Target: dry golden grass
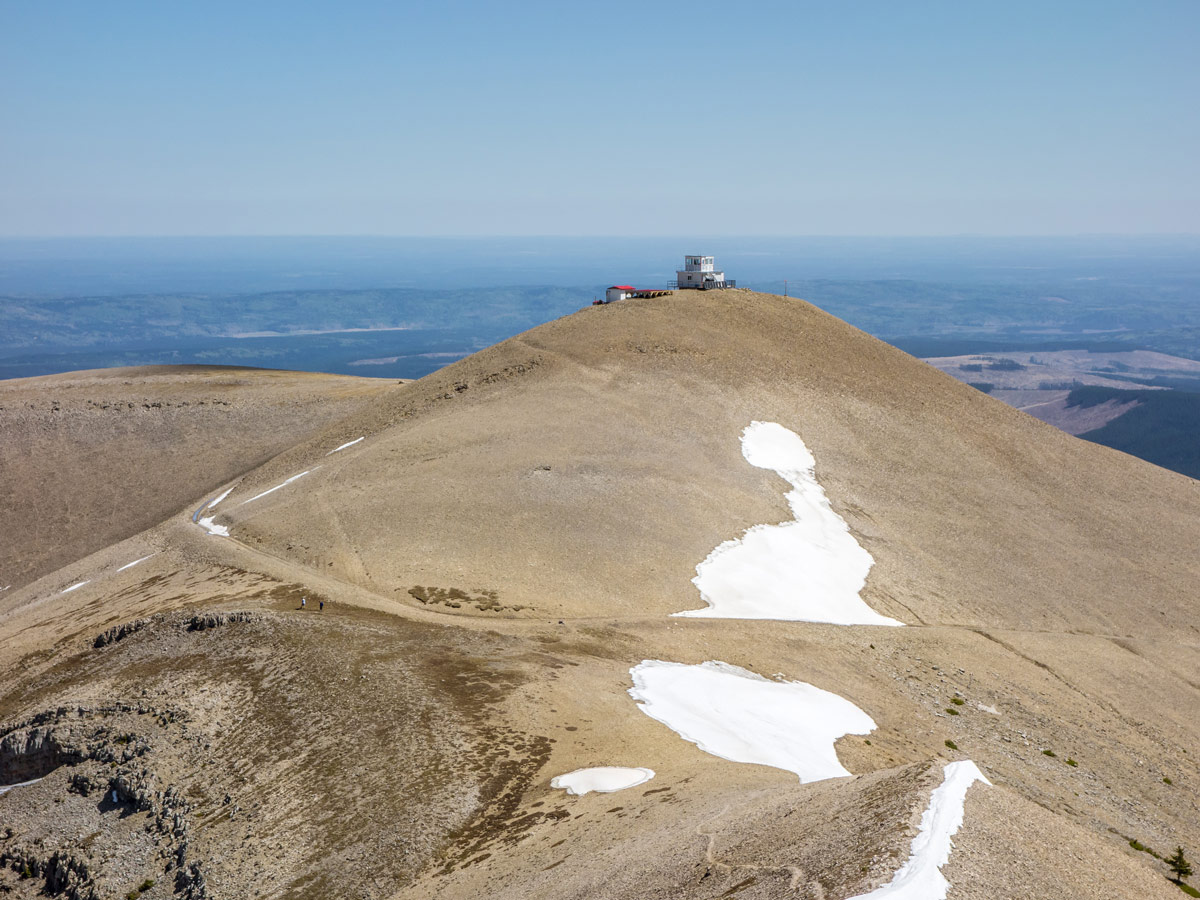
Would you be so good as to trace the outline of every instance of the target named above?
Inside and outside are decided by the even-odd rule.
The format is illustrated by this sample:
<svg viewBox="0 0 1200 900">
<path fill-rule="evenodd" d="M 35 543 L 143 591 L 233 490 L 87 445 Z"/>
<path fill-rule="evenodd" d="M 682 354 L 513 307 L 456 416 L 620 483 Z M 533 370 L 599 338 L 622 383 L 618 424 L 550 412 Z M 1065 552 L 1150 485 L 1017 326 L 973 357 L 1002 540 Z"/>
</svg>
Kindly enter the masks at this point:
<svg viewBox="0 0 1200 900">
<path fill-rule="evenodd" d="M 593 307 L 536 329 L 396 391 L 314 381 L 293 398 L 311 432 L 247 474 L 217 513 L 234 538 L 210 538 L 189 522 L 191 509 L 224 482 L 177 476 L 191 494 L 159 525 L 109 548 L 70 544 L 70 564 L 0 598 L 0 717 L 13 723 L 50 707 L 147 693 L 188 713 L 187 724 L 151 730 L 155 772 L 189 792 L 195 852 L 216 895 L 573 898 L 851 897 L 886 881 L 904 856 L 943 763 L 971 757 L 996 785 L 973 789 L 948 872 L 956 897 L 1175 897 L 1158 862 L 1128 845 L 1200 847 L 1200 619 L 1194 599 L 1200 541 L 1200 489 L 1194 481 L 1062 434 L 795 300 L 728 290 Z M 742 459 L 738 435 L 751 420 L 778 421 L 805 439 L 831 502 L 875 560 L 863 598 L 911 627 L 897 629 L 668 617 L 702 604 L 690 579 L 708 552 L 753 524 L 788 520 L 784 481 Z M 814 684 L 852 700 L 876 720 L 876 732 L 839 741 L 840 759 L 858 777 L 800 786 L 789 772 L 716 759 L 641 713 L 627 694 L 630 667 L 645 659 L 725 662 Z M 656 779 L 628 792 L 572 798 L 549 787 L 551 776 L 589 765 L 651 766 Z M 33 836 L 68 778 L 65 765 L 38 787 L 0 797 Z M 226 609 L 256 611 L 254 620 L 189 632 L 177 617 Z M 145 616 L 153 622 L 110 646 L 93 647 L 97 633 Z M 344 388 L 352 395 L 322 423 L 309 405 Z M 38 464 L 74 466 L 69 431 Z M 306 469 L 310 475 L 250 504 L 240 503 Z M 118 841 L 115 818 L 89 812 L 101 833 Z M 158 555 L 123 574 L 115 566 L 154 550 Z M 365 441 L 331 457 L 327 450 L 365 434 Z M 228 433 L 214 424 L 204 438 L 219 445 Z M 245 812 L 228 818 L 224 793 Z"/>
</svg>

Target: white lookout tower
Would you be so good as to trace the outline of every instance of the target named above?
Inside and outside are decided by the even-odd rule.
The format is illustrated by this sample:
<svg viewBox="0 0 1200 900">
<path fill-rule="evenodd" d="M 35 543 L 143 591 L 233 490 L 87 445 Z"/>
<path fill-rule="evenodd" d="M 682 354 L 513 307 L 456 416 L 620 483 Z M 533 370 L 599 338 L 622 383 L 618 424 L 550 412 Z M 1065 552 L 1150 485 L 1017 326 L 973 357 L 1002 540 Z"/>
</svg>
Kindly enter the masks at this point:
<svg viewBox="0 0 1200 900">
<path fill-rule="evenodd" d="M 726 280 L 723 272 L 715 270 L 715 262 L 713 256 L 704 256 L 686 255 L 684 269 L 677 271 L 677 281 L 670 286 L 682 289 L 706 289 L 731 288 L 736 286 L 736 282 L 732 280 Z"/>
</svg>

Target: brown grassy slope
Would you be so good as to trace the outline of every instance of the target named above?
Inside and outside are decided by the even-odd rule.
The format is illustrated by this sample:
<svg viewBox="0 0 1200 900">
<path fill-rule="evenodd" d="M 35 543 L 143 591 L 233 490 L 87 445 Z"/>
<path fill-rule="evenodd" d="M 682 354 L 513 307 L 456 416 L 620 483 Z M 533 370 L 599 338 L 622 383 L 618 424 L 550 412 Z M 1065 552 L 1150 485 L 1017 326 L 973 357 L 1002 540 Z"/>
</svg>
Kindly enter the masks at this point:
<svg viewBox="0 0 1200 900">
<path fill-rule="evenodd" d="M 650 619 L 590 622 L 444 617 L 442 627 L 352 609 L 339 599 L 323 612 L 296 609 L 311 583 L 284 584 L 241 568 L 205 565 L 184 545 L 119 576 L 107 575 L 58 601 L 27 605 L 0 626 L 5 644 L 44 648 L 0 676 L 0 720 L 20 721 L 41 711 L 130 700 L 184 712 L 181 728 L 88 715 L 70 721 L 148 740 L 151 752 L 132 761 L 186 797 L 191 851 L 219 898 L 250 883 L 266 897 L 355 896 L 446 897 L 681 897 L 708 900 L 755 878 L 733 897 L 779 897 L 798 875 L 799 897 L 841 900 L 886 881 L 906 852 L 942 762 L 965 755 L 977 761 L 997 787 L 975 789 L 987 818 L 970 811 L 956 845 L 974 848 L 957 862 L 954 884 L 994 897 L 1056 896 L 1142 898 L 1172 896 L 1151 859 L 1127 850 L 1128 836 L 1160 848 L 1175 840 L 1195 846 L 1197 769 L 1184 750 L 1198 741 L 1194 689 L 1164 674 L 1153 660 L 1181 647 L 1121 646 L 1097 637 L 1059 636 L 1047 667 L 1024 657 L 1039 650 L 1017 635 L 986 636 L 958 628 L 846 628 L 795 623 Z M 838 742 L 841 761 L 863 778 L 800 786 L 789 772 L 716 759 L 639 712 L 627 694 L 629 665 L 647 657 L 693 662 L 714 658 L 832 689 L 871 713 L 879 728 Z M 154 870 L 126 865 L 136 848 L 121 830 L 129 804 L 95 806 L 95 794 L 114 773 L 92 762 L 68 765 L 34 788 L 0 798 L 0 818 L 18 829 L 0 848 L 48 857 L 60 849 L 88 862 L 96 878 L 119 896 Z M 195 633 L 169 615 L 113 645 L 95 648 L 90 638 L 113 624 L 181 604 L 255 611 L 259 619 Z M 553 775 L 598 764 L 645 765 L 658 772 L 653 782 L 619 794 L 571 798 L 548 786 Z M 199 537 L 206 553 L 246 556 L 234 542 Z M 67 789 L 77 776 L 98 781 L 88 805 Z M 941 713 L 956 693 L 967 700 L 954 718 Z M 2 873 L 24 898 L 39 888 Z"/>
<path fill-rule="evenodd" d="M 730 290 L 587 308 L 454 364 L 344 424 L 345 438 L 370 435 L 361 445 L 325 460 L 322 446 L 299 446 L 252 475 L 224 509 L 238 536 L 276 554 L 402 600 L 415 585 L 496 590 L 501 604 L 527 605 L 524 615 L 579 616 L 658 615 L 703 605 L 689 579 L 711 549 L 754 524 L 788 520 L 784 481 L 743 461 L 739 433 L 752 420 L 777 421 L 799 433 L 816 456 L 818 475 L 836 509 L 876 560 L 865 595 L 877 610 L 908 622 L 1117 634 L 1200 634 L 1192 587 L 1200 571 L 1200 483 L 1074 438 L 1023 415 L 800 301 Z M 242 508 L 236 502 L 316 464 L 323 466 L 301 481 Z"/>
<path fill-rule="evenodd" d="M 525 809 L 562 800 L 562 793 L 549 788 L 550 777 L 586 765 L 650 766 L 655 780 L 629 791 L 567 799 L 572 818 L 538 825 L 517 848 L 502 834 L 478 851 L 490 857 L 450 872 L 430 871 L 398 897 L 690 898 L 709 900 L 756 876 L 737 897 L 851 898 L 887 881 L 906 853 L 927 800 L 896 777 L 905 766 L 934 764 L 926 788 L 936 784 L 946 760 L 972 758 L 996 785 L 972 789 L 972 800 L 985 800 L 986 821 L 969 811 L 956 848 L 984 826 L 987 834 L 958 865 L 951 896 L 1168 898 L 1175 889 L 1161 880 L 1153 860 L 1129 851 L 1130 836 L 1157 848 L 1177 840 L 1190 848 L 1197 840 L 1196 767 L 1187 751 L 1196 741 L 1196 694 L 1144 661 L 1137 669 L 1160 686 L 1164 700 L 1148 702 L 1137 688 L 1115 708 L 1103 700 L 1135 666 L 1111 674 L 1107 669 L 1119 656 L 1100 639 L 1060 636 L 1061 643 L 1104 663 L 1102 674 L 1044 668 L 971 631 L 957 628 L 844 628 L 770 622 L 642 620 L 543 626 L 537 633 L 547 652 L 569 664 L 529 679 L 514 695 L 511 714 L 534 732 L 557 738 L 550 761 L 526 795 Z M 788 772 L 718 759 L 636 711 L 627 694 L 629 661 L 648 657 L 691 663 L 717 658 L 766 674 L 777 672 L 832 690 L 869 712 L 879 726 L 871 735 L 838 741 L 839 758 L 858 778 L 799 786 Z M 1178 702 L 1193 720 L 1172 725 L 1160 721 L 1161 711 Z M 954 717 L 943 712 L 956 694 L 966 701 Z M 785 890 L 798 869 L 801 877 L 794 895 Z"/>
<path fill-rule="evenodd" d="M 0 577 L 0 586 L 18 587 L 91 552 L 150 527 L 205 492 L 321 430 L 396 387 L 392 381 L 255 369 L 190 366 L 126 368 L 86 371 L 0 382 Z"/>
<path fill-rule="evenodd" d="M 840 900 L 884 883 L 906 852 L 942 762 L 970 756 L 997 785 L 973 789 L 951 867 L 954 896 L 1172 897 L 1158 862 L 1129 848 L 1129 837 L 1159 849 L 1197 845 L 1200 652 L 1187 602 L 1196 513 L 1192 481 L 1062 435 L 970 390 L 799 302 L 732 291 L 588 309 L 480 354 L 376 403 L 251 473 L 220 508 L 234 540 L 206 537 L 183 511 L 153 530 L 14 593 L 0 619 L 0 716 L 11 724 L 57 706 L 138 697 L 183 708 L 186 728 L 148 729 L 145 766 L 188 798 L 192 854 L 219 896 L 305 896 L 694 898 L 791 896 Z M 866 596 L 886 613 L 969 624 L 897 629 L 668 618 L 665 613 L 698 604 L 690 581 L 696 561 L 750 524 L 787 518 L 783 481 L 744 462 L 737 435 L 752 418 L 782 421 L 809 442 L 830 498 L 878 560 Z M 840 760 L 861 778 L 799 785 L 789 772 L 717 759 L 641 713 L 627 694 L 630 667 L 646 657 L 692 663 L 712 659 L 811 683 L 857 703 L 879 728 L 838 742 Z M 104 763 L 90 759 L 0 799 L 0 815 L 22 826 L 0 846 L 79 854 L 118 897 L 146 873 L 123 862 L 148 853 L 119 808 L 83 804 L 67 787 L 75 775 L 104 780 Z M 90 638 L 113 624 L 180 607 L 255 609 L 258 622 L 192 634 L 169 618 L 115 645 L 95 649 Z M 549 785 L 553 776 L 585 765 L 648 765 L 657 777 L 635 790 L 572 799 Z M 476 603 L 421 605 L 407 594 L 412 585 L 470 590 Z M 324 612 L 296 609 L 295 595 L 318 591 L 336 602 Z M 0 884 L 32 898 L 41 887 L 9 868 Z M 304 469 L 308 476 L 244 508 L 238 503 Z M 1108 571 L 1143 600 L 1139 610 L 1123 610 Z M 135 570 L 115 571 L 146 546 L 162 551 Z M 1114 619 L 1131 638 L 1064 633 L 1108 629 Z M 343 621 L 343 603 L 397 613 L 363 613 Z M 363 434 L 367 440 L 332 457 L 327 450 Z M 1137 564 L 1154 575 L 1144 585 L 1125 570 Z M 88 577 L 88 585 L 63 597 L 56 588 Z"/>
<path fill-rule="evenodd" d="M 43 864 L 57 853 L 82 864 L 99 896 L 124 896 L 148 877 L 169 888 L 179 869 L 199 866 L 210 892 L 194 896 L 377 897 L 382 887 L 409 879 L 445 844 L 445 834 L 469 825 L 477 810 L 535 774 L 549 744 L 493 722 L 488 710 L 520 681 L 519 648 L 511 639 L 425 625 L 340 604 L 309 615 L 295 611 L 304 589 L 232 569 L 171 571 L 159 557 L 157 574 L 102 597 L 104 608 L 152 598 L 169 607 L 194 574 L 208 577 L 188 591 L 191 600 L 237 597 L 235 613 L 169 614 L 135 620 L 135 629 L 98 648 L 87 630 L 28 660 L 23 673 L 0 690 L 0 784 L 46 775 L 45 781 L 0 799 L 0 894 L 41 895 Z M 158 797 L 137 795 L 145 787 L 174 791 L 173 826 L 162 826 Z M 31 863 L 38 878 L 21 880 L 15 859 Z M 131 814 L 137 827 L 131 835 L 121 826 Z"/>
</svg>

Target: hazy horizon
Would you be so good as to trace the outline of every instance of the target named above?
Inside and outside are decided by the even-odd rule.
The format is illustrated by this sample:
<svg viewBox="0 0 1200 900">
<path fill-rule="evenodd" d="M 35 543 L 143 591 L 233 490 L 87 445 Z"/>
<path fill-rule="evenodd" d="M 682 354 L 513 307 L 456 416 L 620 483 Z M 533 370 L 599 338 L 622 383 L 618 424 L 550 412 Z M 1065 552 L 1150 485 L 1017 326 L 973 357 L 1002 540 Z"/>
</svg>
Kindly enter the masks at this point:
<svg viewBox="0 0 1200 900">
<path fill-rule="evenodd" d="M 865 237 L 741 238 L 690 235 L 666 238 L 497 237 L 486 238 L 206 237 L 0 239 L 0 377 L 143 363 L 211 362 L 404 377 L 421 376 L 455 358 L 592 303 L 613 283 L 666 288 L 687 252 L 714 255 L 719 268 L 744 288 L 803 298 L 885 340 L 938 338 L 937 346 L 918 351 L 942 356 L 966 339 L 1019 345 L 1106 340 L 1194 357 L 1200 352 L 1200 239 L 1189 236 L 870 238 Z"/>
<path fill-rule="evenodd" d="M 1200 288 L 1200 237 L 1190 235 L 1011 237 L 962 236 L 942 237 L 893 236 L 733 237 L 686 235 L 667 237 L 492 236 L 488 237 L 213 236 L 0 238 L 0 297 L 41 297 L 176 292 L 212 292 L 231 295 L 285 290 L 418 288 L 447 289 L 529 285 L 555 285 L 590 289 L 630 281 L 658 284 L 671 280 L 685 253 L 715 254 L 719 268 L 743 285 L 783 291 L 784 280 L 908 280 L 949 283 L 1011 283 L 1078 278 L 1119 280 L 1133 267 L 1140 277 L 1151 267 L 1157 278 L 1183 278 L 1190 284 L 1184 300 Z"/>
<path fill-rule="evenodd" d="M 1027 0 L 991 7 L 934 2 L 870 8 L 807 4 L 612 3 L 597 7 L 530 2 L 519 6 L 422 6 L 365 0 L 351 4 L 246 5 L 217 0 L 201 7 L 143 4 L 48 6 L 7 3 L 0 11 L 0 74 L 9 88 L 0 102 L 7 128 L 0 154 L 0 235 L 668 235 L 686 232 L 733 235 L 1163 234 L 1200 232 L 1200 178 L 1197 174 L 1200 6 L 1186 0 L 1103 6 L 1072 0 L 1048 6 Z"/>
</svg>

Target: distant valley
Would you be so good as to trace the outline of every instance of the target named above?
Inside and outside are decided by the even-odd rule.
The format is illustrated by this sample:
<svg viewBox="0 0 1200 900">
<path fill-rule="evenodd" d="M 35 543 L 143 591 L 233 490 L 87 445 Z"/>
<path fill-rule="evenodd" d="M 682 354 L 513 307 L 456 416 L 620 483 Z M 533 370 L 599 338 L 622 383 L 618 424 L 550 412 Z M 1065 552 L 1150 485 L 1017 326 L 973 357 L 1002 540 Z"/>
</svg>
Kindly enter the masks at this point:
<svg viewBox="0 0 1200 900">
<path fill-rule="evenodd" d="M 926 358 L 928 364 L 1064 431 L 1122 451 L 1196 478 L 1200 477 L 1200 361 L 1149 351 L 1110 351 L 1066 350 L 1053 351 L 998 353 Z"/>
</svg>

